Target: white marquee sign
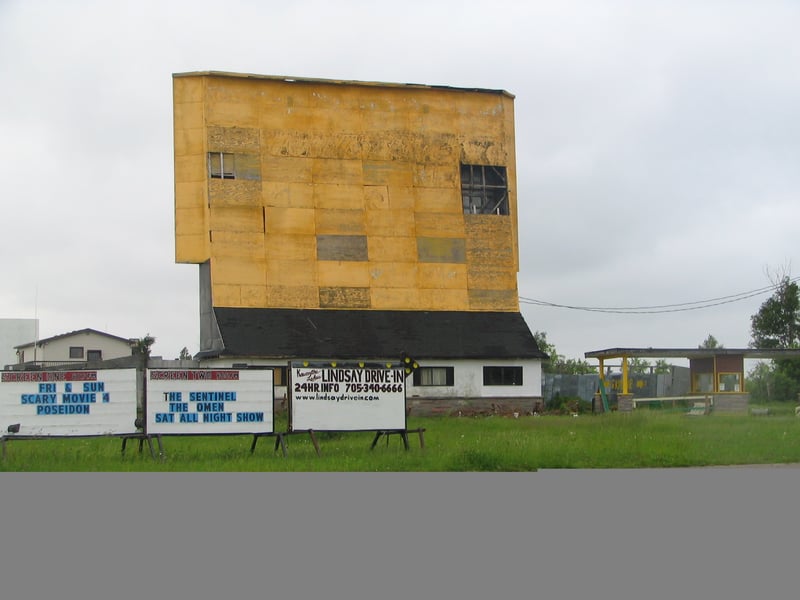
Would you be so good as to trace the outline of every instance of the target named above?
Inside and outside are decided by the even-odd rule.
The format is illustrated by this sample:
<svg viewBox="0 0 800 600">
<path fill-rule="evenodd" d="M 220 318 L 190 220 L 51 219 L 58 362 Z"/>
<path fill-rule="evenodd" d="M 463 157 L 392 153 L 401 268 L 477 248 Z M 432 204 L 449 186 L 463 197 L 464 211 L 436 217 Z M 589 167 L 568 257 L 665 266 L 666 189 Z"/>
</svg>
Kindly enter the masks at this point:
<svg viewBox="0 0 800 600">
<path fill-rule="evenodd" d="M 40 371 L 3 371 L 0 380 L 0 435 L 6 435 L 9 426 L 19 425 L 18 434 L 36 436 L 85 436 L 127 434 L 136 432 L 135 422 L 137 413 L 136 386 L 136 369 L 117 369 L 111 370 Z"/>
<path fill-rule="evenodd" d="M 345 431 L 406 429 L 405 395 L 405 373 L 401 365 L 387 365 L 367 363 L 306 363 L 291 362 L 290 367 L 290 414 L 292 430 Z"/>
<path fill-rule="evenodd" d="M 273 371 L 269 369 L 216 369 L 155 369 L 147 371 L 147 434 L 198 434 L 273 433 Z"/>
</svg>

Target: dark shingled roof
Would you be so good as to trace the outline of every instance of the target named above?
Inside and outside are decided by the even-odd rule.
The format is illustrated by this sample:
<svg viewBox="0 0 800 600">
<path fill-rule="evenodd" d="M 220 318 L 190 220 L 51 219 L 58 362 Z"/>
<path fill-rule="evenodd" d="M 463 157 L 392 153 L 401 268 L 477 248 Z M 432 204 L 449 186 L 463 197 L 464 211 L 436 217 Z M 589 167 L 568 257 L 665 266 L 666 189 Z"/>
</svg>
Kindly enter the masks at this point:
<svg viewBox="0 0 800 600">
<path fill-rule="evenodd" d="M 258 356 L 274 358 L 378 358 L 399 356 L 404 352 L 415 358 L 475 359 L 480 358 L 548 358 L 539 348 L 521 314 L 512 312 L 414 311 L 236 308 L 217 308 L 214 312 L 224 346 L 224 350 L 200 352 L 200 356 Z"/>
</svg>

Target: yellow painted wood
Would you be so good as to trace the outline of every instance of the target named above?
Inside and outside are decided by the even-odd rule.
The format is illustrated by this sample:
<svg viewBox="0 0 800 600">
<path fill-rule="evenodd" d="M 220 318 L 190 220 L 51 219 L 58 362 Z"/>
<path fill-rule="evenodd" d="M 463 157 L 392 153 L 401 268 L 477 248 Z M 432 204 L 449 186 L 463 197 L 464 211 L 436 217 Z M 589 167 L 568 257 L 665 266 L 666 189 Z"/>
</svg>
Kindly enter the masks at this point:
<svg viewBox="0 0 800 600">
<path fill-rule="evenodd" d="M 365 213 L 363 210 L 348 209 L 319 209 L 315 211 L 315 225 L 317 234 L 360 235 L 366 234 Z"/>
<path fill-rule="evenodd" d="M 377 310 L 418 310 L 420 306 L 420 290 L 413 288 L 390 288 L 370 287 L 371 301 L 371 308 Z"/>
<path fill-rule="evenodd" d="M 416 230 L 416 223 L 414 213 L 408 210 L 371 210 L 367 209 L 365 213 L 366 222 L 365 227 L 365 232 L 371 237 L 385 237 L 402 238 L 415 236 Z"/>
<path fill-rule="evenodd" d="M 319 308 L 319 295 L 317 286 L 297 286 L 267 285 L 267 307 L 314 308 Z"/>
<path fill-rule="evenodd" d="M 316 260 L 316 235 L 303 235 L 281 234 L 271 233 L 265 237 L 265 252 L 268 259 L 287 260 L 293 260 L 305 262 L 310 266 L 314 264 Z"/>
<path fill-rule="evenodd" d="M 341 261 L 318 261 L 316 265 L 316 269 L 319 285 L 325 287 L 370 287 L 369 263 L 365 262 Z"/>
<path fill-rule="evenodd" d="M 374 288 L 412 288 L 417 287 L 417 263 L 413 262 L 370 262 L 369 267 L 370 285 Z"/>
<path fill-rule="evenodd" d="M 467 284 L 467 266 L 462 264 L 442 263 L 419 263 L 417 272 L 418 274 L 418 287 L 421 289 L 459 289 L 466 292 Z"/>
<path fill-rule="evenodd" d="M 322 296 L 326 307 L 419 310 L 518 310 L 516 275 L 519 266 L 513 97 L 507 93 L 409 85 L 305 80 L 292 82 L 279 78 L 202 73 L 173 76 L 176 262 L 212 262 L 212 302 L 217 306 L 318 307 Z M 509 181 L 510 216 L 462 215 L 459 163 L 506 165 Z M 353 236 L 366 235 L 366 260 L 319 261 L 316 236 Z M 207 151 L 234 152 L 246 178 L 212 181 L 207 174 Z M 325 238 L 328 249 L 336 250 L 335 239 Z"/>
<path fill-rule="evenodd" d="M 266 222 L 266 231 L 269 236 L 279 234 L 284 235 L 288 234 L 315 235 L 315 212 L 313 208 L 273 207 L 267 207 L 265 210 Z"/>
<path fill-rule="evenodd" d="M 379 262 L 395 262 L 399 261 L 410 262 L 416 262 L 417 252 L 417 241 L 415 237 L 395 237 L 391 236 L 377 237 L 371 234 L 368 238 L 368 255 L 371 260 Z"/>
</svg>

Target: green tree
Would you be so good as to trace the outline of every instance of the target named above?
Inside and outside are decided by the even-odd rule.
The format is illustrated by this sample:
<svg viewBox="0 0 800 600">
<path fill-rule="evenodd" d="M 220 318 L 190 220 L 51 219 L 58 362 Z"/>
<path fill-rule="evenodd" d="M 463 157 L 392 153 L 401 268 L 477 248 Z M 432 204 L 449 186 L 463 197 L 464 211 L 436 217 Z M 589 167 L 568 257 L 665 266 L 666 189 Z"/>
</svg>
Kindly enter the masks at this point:
<svg viewBox="0 0 800 600">
<path fill-rule="evenodd" d="M 192 356 L 187 347 L 183 347 L 180 352 L 178 359 L 181 360 L 191 360 Z"/>
<path fill-rule="evenodd" d="M 654 371 L 658 374 L 665 374 L 671 372 L 671 365 L 664 359 L 658 359 L 655 364 Z"/>
<path fill-rule="evenodd" d="M 634 374 L 645 374 L 649 372 L 651 365 L 647 360 L 636 357 L 630 359 L 628 365 L 629 373 Z"/>
<path fill-rule="evenodd" d="M 722 349 L 723 347 L 712 334 L 709 334 L 702 344 L 699 345 L 698 348 L 703 349 Z"/>
<path fill-rule="evenodd" d="M 555 346 L 547 341 L 546 333 L 541 331 L 535 331 L 533 335 L 539 349 L 548 355 L 549 359 L 542 361 L 542 369 L 545 373 L 568 374 L 582 374 L 595 373 L 596 371 L 586 360 L 568 359 L 558 353 Z"/>
<path fill-rule="evenodd" d="M 147 358 L 150 356 L 151 347 L 156 342 L 155 338 L 148 333 L 144 337 L 133 340 L 133 354 Z"/>
<path fill-rule="evenodd" d="M 540 331 L 535 331 L 533 334 L 534 339 L 541 351 L 548 355 L 548 359 L 542 361 L 542 370 L 547 373 L 554 372 L 552 369 L 555 364 L 557 364 L 559 356 L 555 347 L 547 341 L 546 332 Z"/>
<path fill-rule="evenodd" d="M 761 305 L 758 312 L 751 317 L 751 348 L 784 349 L 800 348 L 800 287 L 787 275 L 783 275 L 777 282 L 772 296 Z M 758 372 L 757 385 L 761 385 L 769 399 L 796 400 L 800 391 L 800 359 L 782 359 L 772 361 L 772 367 L 768 370 L 763 369 Z"/>
<path fill-rule="evenodd" d="M 759 348 L 800 348 L 800 289 L 797 284 L 785 275 L 777 284 L 773 295 L 763 303 L 756 314 L 751 316 L 751 331 L 752 339 L 751 346 Z"/>
</svg>

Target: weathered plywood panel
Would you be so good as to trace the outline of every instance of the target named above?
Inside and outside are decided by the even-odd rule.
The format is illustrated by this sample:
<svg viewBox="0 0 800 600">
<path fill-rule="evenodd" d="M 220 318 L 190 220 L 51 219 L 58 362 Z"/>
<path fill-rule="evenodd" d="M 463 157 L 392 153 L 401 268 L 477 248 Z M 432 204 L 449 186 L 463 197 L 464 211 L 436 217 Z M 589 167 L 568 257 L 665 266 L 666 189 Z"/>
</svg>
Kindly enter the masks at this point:
<svg viewBox="0 0 800 600">
<path fill-rule="evenodd" d="M 417 247 L 419 262 L 450 263 L 466 263 L 465 239 L 461 238 L 447 238 L 417 237 Z"/>
<path fill-rule="evenodd" d="M 279 182 L 311 183 L 312 179 L 312 159 L 300 157 L 274 156 L 267 155 L 262 157 L 261 162 L 263 177 L 264 181 Z"/>
<path fill-rule="evenodd" d="M 212 126 L 208 128 L 208 151 L 215 152 L 248 153 L 258 156 L 260 151 L 260 132 L 259 128 L 227 127 Z"/>
<path fill-rule="evenodd" d="M 203 153 L 198 155 L 176 156 L 174 161 L 175 177 L 175 183 L 201 182 L 207 181 L 207 166 L 206 157 Z"/>
<path fill-rule="evenodd" d="M 408 210 L 367 210 L 365 214 L 366 218 L 366 233 L 371 236 L 390 237 L 394 236 L 401 237 L 408 237 L 416 235 L 416 227 L 415 216 L 413 212 Z"/>
<path fill-rule="evenodd" d="M 417 241 L 415 237 L 393 237 L 391 236 L 381 237 L 370 235 L 368 238 L 368 251 L 370 260 L 378 262 L 416 262 L 417 258 Z"/>
<path fill-rule="evenodd" d="M 317 259 L 323 261 L 364 261 L 368 260 L 368 255 L 367 238 L 363 235 L 317 235 Z"/>
<path fill-rule="evenodd" d="M 489 267 L 516 271 L 518 264 L 518 254 L 513 233 L 513 223 L 509 216 L 485 215 L 465 215 L 465 222 L 467 237 L 467 259 L 470 264 L 476 267 Z"/>
<path fill-rule="evenodd" d="M 339 108 L 332 108 L 320 106 L 317 102 L 309 110 L 309 123 L 313 131 L 323 132 L 327 133 L 332 132 L 347 132 L 356 133 L 363 130 L 363 113 L 359 110 L 351 110 Z M 337 154 L 336 156 L 342 157 L 347 155 Z M 358 154 L 352 154 L 349 156 L 358 156 Z"/>
<path fill-rule="evenodd" d="M 175 230 L 177 235 L 186 235 L 199 234 L 207 236 L 207 229 L 205 225 L 205 219 L 206 209 L 204 205 L 196 206 L 197 205 L 186 208 L 179 208 L 175 210 Z"/>
<path fill-rule="evenodd" d="M 216 207 L 212 205 L 209 211 L 209 226 L 211 231 L 239 231 L 260 232 L 264 232 L 264 218 L 263 209 L 259 207 L 239 207 L 241 206 Z"/>
<path fill-rule="evenodd" d="M 266 156 L 271 156 L 301 158 L 308 158 L 311 156 L 310 149 L 310 133 L 295 131 L 289 124 L 290 116 L 282 117 L 281 123 L 276 123 L 274 128 L 264 127 L 261 131 L 261 145 L 262 153 Z"/>
<path fill-rule="evenodd" d="M 420 289 L 419 294 L 419 308 L 425 310 L 468 310 L 469 306 L 468 293 L 466 289 Z"/>
<path fill-rule="evenodd" d="M 415 215 L 415 228 L 417 236 L 436 238 L 465 238 L 463 213 L 443 213 L 417 212 Z"/>
<path fill-rule="evenodd" d="M 226 307 L 241 307 L 241 286 L 237 285 L 232 285 L 213 283 L 212 286 L 212 300 L 213 306 Z"/>
<path fill-rule="evenodd" d="M 463 233 L 463 210 L 460 190 L 452 188 L 417 188 L 416 195 L 415 211 L 418 213 L 447 213 L 459 215 L 458 223 Z"/>
<path fill-rule="evenodd" d="M 190 234 L 176 235 L 175 244 L 175 259 L 177 263 L 199 264 L 210 258 L 210 251 L 208 241 L 208 234 L 204 232 L 200 234 Z"/>
<path fill-rule="evenodd" d="M 222 231 L 211 233 L 211 250 L 214 256 L 225 256 L 229 257 L 250 258 L 257 261 L 263 259 L 265 251 L 265 237 L 263 232 L 232 232 Z"/>
<path fill-rule="evenodd" d="M 383 110 L 376 110 L 368 108 L 362 112 L 361 124 L 363 131 L 370 132 L 384 132 L 388 135 L 395 131 L 406 131 L 410 129 L 410 117 L 408 113 L 403 111 Z"/>
<path fill-rule="evenodd" d="M 175 209 L 192 209 L 201 208 L 204 210 L 208 203 L 207 198 L 207 187 L 206 182 L 202 181 L 175 183 Z"/>
<path fill-rule="evenodd" d="M 314 197 L 314 204 L 317 208 L 324 209 L 355 209 L 362 210 L 364 207 L 364 188 L 360 185 L 344 185 L 322 184 L 315 184 L 313 189 Z"/>
<path fill-rule="evenodd" d="M 468 164 L 491 165 L 506 165 L 508 161 L 505 145 L 501 144 L 497 139 L 491 138 L 476 139 L 474 138 L 465 138 L 461 140 L 461 161 Z"/>
<path fill-rule="evenodd" d="M 422 289 L 467 289 L 467 266 L 462 264 L 442 263 L 419 263 L 418 268 L 418 286 Z"/>
<path fill-rule="evenodd" d="M 413 135 L 409 132 L 402 132 L 394 131 L 389 133 L 364 132 L 360 137 L 363 158 L 367 161 L 389 161 L 410 162 L 414 161 Z"/>
<path fill-rule="evenodd" d="M 364 210 L 322 209 L 316 210 L 316 233 L 321 234 L 344 235 L 364 235 L 366 232 Z"/>
<path fill-rule="evenodd" d="M 351 262 L 321 261 L 316 264 L 317 276 L 317 280 L 320 287 L 369 287 L 370 281 L 368 263 L 364 262 Z"/>
<path fill-rule="evenodd" d="M 266 286 L 242 285 L 240 289 L 241 306 L 248 308 L 258 308 L 266 306 L 267 296 L 267 290 Z"/>
<path fill-rule="evenodd" d="M 457 165 L 460 154 L 460 148 L 458 140 L 454 135 L 443 133 L 435 135 L 427 135 L 415 137 L 413 154 L 415 162 L 420 164 L 437 165 Z"/>
<path fill-rule="evenodd" d="M 256 259 L 251 257 L 223 256 L 215 256 L 212 261 L 211 270 L 213 280 L 215 283 L 231 285 L 266 285 L 266 274 L 265 270 L 266 262 L 264 258 Z"/>
<path fill-rule="evenodd" d="M 417 262 L 373 262 L 369 262 L 369 270 L 371 282 L 371 287 L 398 288 L 412 288 L 417 286 Z"/>
<path fill-rule="evenodd" d="M 363 186 L 362 164 L 362 160 L 350 160 L 334 159 L 314 158 L 312 165 L 312 180 L 314 183 L 358 186 Z"/>
<path fill-rule="evenodd" d="M 380 185 L 393 187 L 398 186 L 409 187 L 413 186 L 413 178 L 414 166 L 412 163 L 399 161 L 374 161 L 366 160 L 363 164 L 363 181 L 365 185 Z"/>
<path fill-rule="evenodd" d="M 415 188 L 411 187 L 393 187 L 388 190 L 389 208 L 393 210 L 408 210 L 413 212 L 416 201 L 416 195 Z"/>
<path fill-rule="evenodd" d="M 204 111 L 205 105 L 201 102 L 188 102 L 184 103 L 178 103 L 174 104 L 174 130 L 189 129 L 194 129 L 203 128 L 205 124 L 204 119 Z"/>
<path fill-rule="evenodd" d="M 279 207 L 268 207 L 265 209 L 266 217 L 266 230 L 269 235 L 280 234 L 290 234 L 294 235 L 301 234 L 315 234 L 315 214 L 313 209 L 309 208 Z"/>
<path fill-rule="evenodd" d="M 207 122 L 214 125 L 232 127 L 257 128 L 259 125 L 259 118 L 258 111 L 255 105 L 251 103 L 241 102 L 212 102 L 207 105 Z"/>
<path fill-rule="evenodd" d="M 202 78 L 198 77 L 187 78 L 181 77 L 175 77 L 173 80 L 173 99 L 175 103 L 202 102 L 204 95 L 204 82 Z"/>
<path fill-rule="evenodd" d="M 308 235 L 268 234 L 265 240 L 265 251 L 268 259 L 308 261 L 311 265 L 316 259 L 316 236 Z"/>
<path fill-rule="evenodd" d="M 279 285 L 282 286 L 313 286 L 317 285 L 317 274 L 313 264 L 300 260 L 276 259 L 271 257 L 266 260 L 266 283 L 271 286 Z"/>
<path fill-rule="evenodd" d="M 469 309 L 474 310 L 509 311 L 519 311 L 518 295 L 516 290 L 491 290 L 469 289 Z"/>
<path fill-rule="evenodd" d="M 235 165 L 235 175 L 237 179 L 261 181 L 261 169 L 260 158 L 257 154 L 243 153 L 234 153 Z"/>
<path fill-rule="evenodd" d="M 517 290 L 517 273 L 513 270 L 505 270 L 477 268 L 470 267 L 467 274 L 468 286 L 471 289 L 498 290 Z"/>
<path fill-rule="evenodd" d="M 241 102 L 250 104 L 254 104 L 260 99 L 261 85 L 259 81 L 246 78 L 232 78 L 225 76 L 218 76 L 211 74 L 205 75 L 206 95 L 207 99 L 211 102 Z"/>
<path fill-rule="evenodd" d="M 319 308 L 319 303 L 318 288 L 315 286 L 297 286 L 267 285 L 267 306 L 278 308 L 284 307 L 289 308 Z"/>
<path fill-rule="evenodd" d="M 206 148 L 204 130 L 201 128 L 181 128 L 174 131 L 174 152 L 175 156 L 199 155 L 204 155 Z"/>
<path fill-rule="evenodd" d="M 261 182 L 236 179 L 210 179 L 208 182 L 209 201 L 212 207 L 256 207 L 260 208 L 262 205 L 262 199 Z"/>
<path fill-rule="evenodd" d="M 366 309 L 370 307 L 370 294 L 368 288 L 325 287 L 321 287 L 319 291 L 319 304 L 321 308 L 333 308 Z"/>
<path fill-rule="evenodd" d="M 261 181 L 262 197 L 262 201 L 265 206 L 304 208 L 313 208 L 314 204 L 313 195 L 313 186 L 310 184 Z"/>
<path fill-rule="evenodd" d="M 364 197 L 365 207 L 369 209 L 389 209 L 389 188 L 386 186 L 370 185 L 368 186 L 364 186 Z"/>
<path fill-rule="evenodd" d="M 381 310 L 414 310 L 420 308 L 419 299 L 419 290 L 415 288 L 390 288 L 382 287 L 376 288 L 374 287 L 370 289 L 372 309 Z"/>
<path fill-rule="evenodd" d="M 413 171 L 412 185 L 418 187 L 445 188 L 460 190 L 460 174 L 459 165 L 456 159 L 452 164 L 442 165 L 416 164 Z"/>
</svg>

